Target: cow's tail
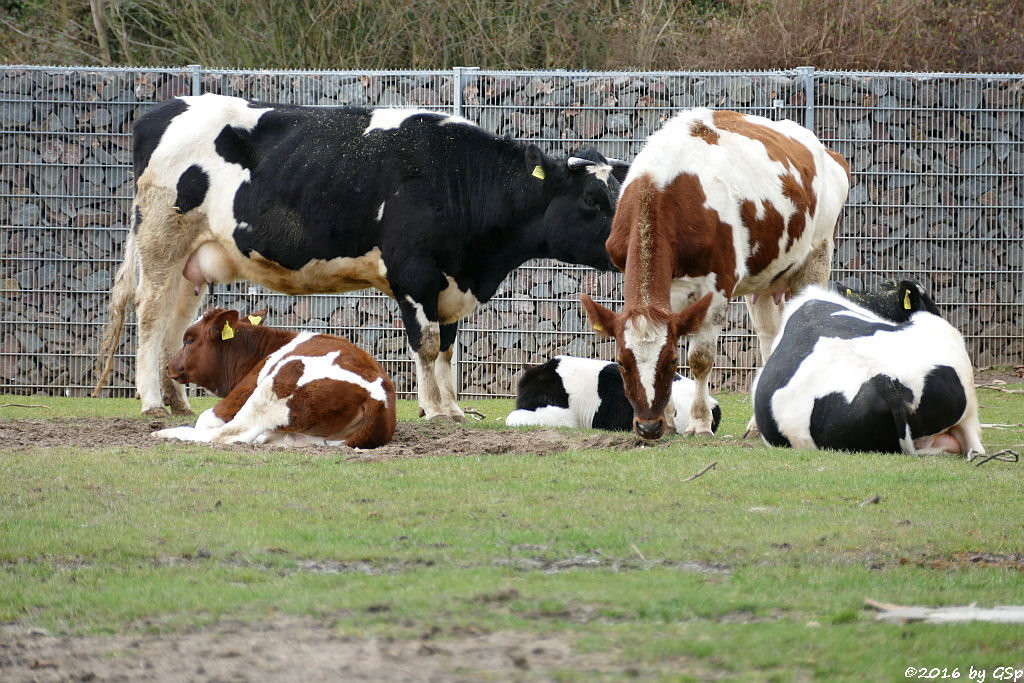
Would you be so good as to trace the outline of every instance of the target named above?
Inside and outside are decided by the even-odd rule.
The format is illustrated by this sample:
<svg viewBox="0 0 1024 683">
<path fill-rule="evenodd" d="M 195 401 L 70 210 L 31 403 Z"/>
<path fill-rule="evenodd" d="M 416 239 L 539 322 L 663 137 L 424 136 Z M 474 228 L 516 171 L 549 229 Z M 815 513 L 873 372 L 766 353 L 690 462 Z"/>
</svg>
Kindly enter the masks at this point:
<svg viewBox="0 0 1024 683">
<path fill-rule="evenodd" d="M 901 452 L 908 454 L 913 454 L 917 453 L 910 426 L 905 398 L 897 383 L 889 376 L 879 375 L 872 379 L 875 389 L 885 400 L 892 414 L 897 437 Z"/>
<path fill-rule="evenodd" d="M 111 291 L 108 309 L 109 318 L 100 345 L 95 367 L 98 376 L 97 383 L 91 395 L 96 398 L 109 378 L 113 368 L 115 353 L 119 347 L 129 305 L 133 304 L 138 281 L 138 267 L 139 257 L 135 234 L 134 217 L 124 247 L 124 258 L 116 273 Z"/>
</svg>

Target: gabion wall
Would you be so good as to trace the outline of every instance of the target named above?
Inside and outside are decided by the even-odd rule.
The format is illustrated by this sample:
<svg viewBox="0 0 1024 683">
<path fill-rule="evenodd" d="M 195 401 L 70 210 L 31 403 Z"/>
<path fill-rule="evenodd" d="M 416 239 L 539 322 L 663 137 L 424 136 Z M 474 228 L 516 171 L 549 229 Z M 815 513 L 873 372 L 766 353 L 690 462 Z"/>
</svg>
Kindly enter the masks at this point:
<svg viewBox="0 0 1024 683">
<path fill-rule="evenodd" d="M 87 393 L 94 383 L 92 360 L 106 316 L 107 293 L 120 258 L 132 193 L 130 125 L 145 108 L 174 95 L 214 92 L 277 102 L 318 105 L 416 106 L 458 113 L 501 135 L 533 140 L 552 153 L 565 154 L 582 145 L 594 145 L 607 155 L 631 160 L 651 132 L 677 110 L 698 105 L 800 121 L 850 161 L 855 181 L 840 229 L 833 279 L 851 286 L 873 286 L 886 277 L 913 276 L 929 286 L 945 316 L 964 333 L 976 366 L 1020 364 L 1024 355 L 1021 321 L 1024 303 L 1024 75 L 849 73 L 798 69 L 776 73 L 496 72 L 468 68 L 442 72 L 249 72 L 202 69 L 104 69 L 4 66 L 0 69 L 0 375 L 3 393 Z M 521 368 L 557 353 L 612 358 L 613 346 L 592 336 L 577 302 L 582 291 L 614 307 L 621 303 L 621 276 L 550 262 L 532 262 L 512 273 L 496 297 L 462 325 L 458 349 L 458 387 L 463 398 L 513 395 Z M 413 370 L 394 302 L 372 291 L 336 296 L 284 296 L 247 283 L 216 286 L 208 303 L 247 310 L 270 308 L 270 324 L 343 333 L 381 359 L 406 397 L 415 390 Z M 758 357 L 742 304 L 732 305 L 713 380 L 717 390 L 746 390 Z M 131 395 L 135 339 L 133 325 L 120 352 L 109 395 Z"/>
</svg>

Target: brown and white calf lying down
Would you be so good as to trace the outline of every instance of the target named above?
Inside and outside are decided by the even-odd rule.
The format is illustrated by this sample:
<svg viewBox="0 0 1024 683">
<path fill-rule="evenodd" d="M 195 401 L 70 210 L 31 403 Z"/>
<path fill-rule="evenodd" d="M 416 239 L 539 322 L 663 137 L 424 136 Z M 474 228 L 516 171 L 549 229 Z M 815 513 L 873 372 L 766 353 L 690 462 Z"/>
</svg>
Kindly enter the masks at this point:
<svg viewBox="0 0 1024 683">
<path fill-rule="evenodd" d="M 296 332 L 260 326 L 261 316 L 242 318 L 236 310 L 211 309 L 184 332 L 183 345 L 167 366 L 168 375 L 180 384 L 196 383 L 224 399 L 200 415 L 194 427 L 176 427 L 153 432 L 156 437 L 215 443 L 268 443 L 287 446 L 343 442 L 350 447 L 375 448 L 391 441 L 396 427 L 395 385 L 374 358 L 342 337 L 308 332 Z"/>
</svg>

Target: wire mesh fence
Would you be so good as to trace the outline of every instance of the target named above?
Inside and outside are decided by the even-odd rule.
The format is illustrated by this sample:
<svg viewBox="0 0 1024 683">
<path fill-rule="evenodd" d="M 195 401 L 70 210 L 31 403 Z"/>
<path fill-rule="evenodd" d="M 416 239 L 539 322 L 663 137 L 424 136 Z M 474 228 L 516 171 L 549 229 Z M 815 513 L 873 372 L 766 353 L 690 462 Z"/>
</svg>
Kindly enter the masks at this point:
<svg viewBox="0 0 1024 683">
<path fill-rule="evenodd" d="M 616 72 L 508 72 L 463 68 L 438 72 L 235 71 L 201 68 L 155 69 L 1 66 L 0 79 L 0 376 L 6 393 L 86 393 L 94 385 L 93 358 L 106 317 L 107 293 L 120 258 L 131 199 L 131 123 L 147 108 L 171 96 L 212 92 L 274 102 L 320 106 L 419 107 L 459 114 L 498 134 L 536 142 L 549 153 L 564 154 L 592 145 L 608 156 L 631 160 L 650 134 L 677 110 L 700 105 L 801 122 L 850 161 L 855 180 L 840 228 L 833 279 L 853 287 L 875 286 L 884 278 L 912 276 L 928 286 L 946 317 L 963 332 L 976 366 L 1019 364 L 1024 356 L 1024 337 L 1020 325 L 1024 301 L 1024 75 L 820 72 L 810 68 L 752 73 Z M 584 320 L 577 298 L 583 291 L 612 306 L 621 305 L 621 275 L 546 261 L 532 261 L 512 273 L 494 298 L 463 323 L 457 348 L 457 387 L 464 398 L 514 395 L 515 379 L 523 367 L 559 353 L 612 358 L 613 344 L 595 338 Z M 249 283 L 214 286 L 209 304 L 245 310 L 269 309 L 271 325 L 342 333 L 375 355 L 394 378 L 403 397 L 415 391 L 414 372 L 394 302 L 373 290 L 340 295 L 286 296 Z M 757 362 L 756 341 L 740 302 L 733 302 L 712 381 L 717 390 L 746 390 Z M 131 395 L 136 332 L 131 324 L 118 356 L 109 394 Z"/>
</svg>

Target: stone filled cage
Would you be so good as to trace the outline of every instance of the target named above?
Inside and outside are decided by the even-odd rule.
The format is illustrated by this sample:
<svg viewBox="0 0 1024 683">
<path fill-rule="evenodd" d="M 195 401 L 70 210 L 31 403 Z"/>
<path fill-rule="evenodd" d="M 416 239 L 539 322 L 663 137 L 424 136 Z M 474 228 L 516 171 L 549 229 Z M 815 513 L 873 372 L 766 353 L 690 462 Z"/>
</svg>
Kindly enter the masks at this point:
<svg viewBox="0 0 1024 683">
<path fill-rule="evenodd" d="M 146 108 L 172 96 L 211 92 L 293 104 L 420 107 L 459 114 L 498 134 L 535 142 L 550 153 L 565 154 L 590 143 L 607 155 L 631 160 L 652 131 L 677 110 L 692 107 L 724 108 L 802 123 L 850 161 L 854 181 L 838 234 L 833 280 L 852 287 L 873 287 L 886 278 L 908 276 L 921 280 L 931 291 L 945 317 L 963 332 L 975 366 L 1020 364 L 1024 355 L 1024 120 L 1024 75 L 827 72 L 808 67 L 770 72 L 657 72 L 491 71 L 467 67 L 438 72 L 246 71 L 191 67 L 170 69 L 13 66 L 0 66 L 0 392 L 86 395 L 94 385 L 93 360 L 107 315 L 107 294 L 120 259 L 133 191 L 131 125 Z M 613 342 L 598 340 L 587 326 L 577 298 L 582 291 L 613 307 L 621 305 L 621 275 L 547 261 L 531 261 L 512 273 L 493 300 L 462 324 L 456 351 L 456 385 L 463 399 L 513 396 L 520 371 L 557 353 L 612 359 Z M 395 304 L 372 290 L 341 295 L 287 296 L 250 283 L 214 286 L 207 303 L 244 311 L 268 308 L 270 325 L 341 333 L 375 355 L 394 378 L 403 398 L 415 395 L 415 376 Z M 741 301 L 732 303 L 712 380 L 714 390 L 747 390 L 758 361 L 756 343 Z M 132 396 L 136 335 L 132 318 L 105 395 Z"/>
</svg>

